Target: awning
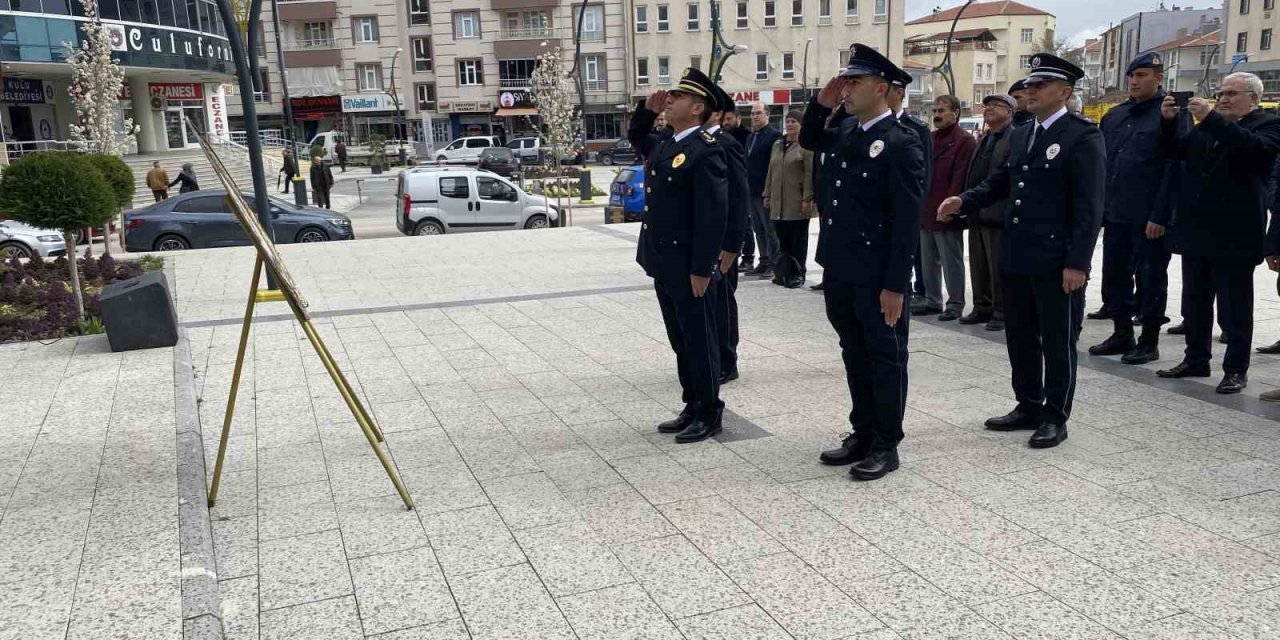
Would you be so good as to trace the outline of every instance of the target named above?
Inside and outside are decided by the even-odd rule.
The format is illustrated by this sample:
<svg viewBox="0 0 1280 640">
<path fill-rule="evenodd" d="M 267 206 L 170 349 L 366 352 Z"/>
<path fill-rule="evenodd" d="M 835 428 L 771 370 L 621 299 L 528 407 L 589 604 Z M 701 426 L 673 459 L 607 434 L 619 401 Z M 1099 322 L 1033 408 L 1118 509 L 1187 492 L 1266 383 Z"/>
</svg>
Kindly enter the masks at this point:
<svg viewBox="0 0 1280 640">
<path fill-rule="evenodd" d="M 518 116 L 528 116 L 537 115 L 538 113 L 537 108 L 499 108 L 493 115 L 499 117 Z"/>
</svg>

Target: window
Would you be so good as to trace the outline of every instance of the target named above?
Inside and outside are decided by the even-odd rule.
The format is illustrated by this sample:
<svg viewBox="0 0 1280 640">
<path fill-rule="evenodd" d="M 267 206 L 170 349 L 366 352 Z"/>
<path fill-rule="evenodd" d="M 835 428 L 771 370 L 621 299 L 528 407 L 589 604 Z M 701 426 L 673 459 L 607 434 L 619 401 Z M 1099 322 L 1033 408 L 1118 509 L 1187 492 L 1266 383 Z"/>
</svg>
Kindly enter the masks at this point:
<svg viewBox="0 0 1280 640">
<path fill-rule="evenodd" d="M 622 114 L 614 113 L 586 113 L 584 117 L 584 129 L 585 137 L 590 140 L 602 140 L 622 138 L 624 131 L 622 124 Z"/>
<path fill-rule="evenodd" d="M 471 138 L 466 140 L 466 148 L 486 148 L 492 146 L 489 140 L 485 138 Z"/>
<path fill-rule="evenodd" d="M 417 107 L 419 111 L 428 110 L 434 110 L 436 106 L 436 87 L 434 83 L 420 83 L 415 85 L 415 93 L 417 101 Z"/>
<path fill-rule="evenodd" d="M 333 47 L 334 45 L 330 29 L 330 23 L 326 22 L 308 22 L 303 24 L 303 40 L 297 44 L 301 48 L 310 48 Z"/>
<path fill-rule="evenodd" d="M 582 40 L 586 42 L 601 42 L 605 39 L 603 6 L 599 5 L 588 5 L 581 12 L 582 36 Z"/>
<path fill-rule="evenodd" d="M 1034 39 L 1034 30 L 1029 28 L 1021 29 L 1021 38 L 1020 42 L 1026 44 L 1033 43 Z"/>
<path fill-rule="evenodd" d="M 763 19 L 765 27 L 776 27 L 776 4 L 774 0 L 766 0 L 764 3 L 764 15 Z"/>
<path fill-rule="evenodd" d="M 648 32 L 648 24 L 647 5 L 635 5 L 635 31 L 638 33 L 644 33 Z"/>
<path fill-rule="evenodd" d="M 748 7 L 748 3 L 740 0 L 736 4 L 736 29 L 749 29 Z"/>
<path fill-rule="evenodd" d="M 819 25 L 827 25 L 831 24 L 831 0 L 819 0 Z"/>
<path fill-rule="evenodd" d="M 260 82 L 259 86 L 261 90 L 254 92 L 254 96 L 255 102 L 262 103 L 270 103 L 271 99 L 270 86 L 270 80 L 268 70 L 265 65 L 259 68 L 260 76 Z"/>
<path fill-rule="evenodd" d="M 496 178 L 484 176 L 476 176 L 478 197 L 483 200 L 514 202 L 517 200 L 517 195 L 514 187 Z"/>
<path fill-rule="evenodd" d="M 875 8 L 873 22 L 876 23 L 882 23 L 887 21 L 887 0 L 875 0 Z"/>
<path fill-rule="evenodd" d="M 687 31 L 698 31 L 700 28 L 699 9 L 699 5 L 694 3 L 687 4 L 687 23 L 686 27 Z"/>
<path fill-rule="evenodd" d="M 441 197 L 464 199 L 469 198 L 469 187 L 468 180 L 466 176 L 439 177 L 439 193 Z"/>
<path fill-rule="evenodd" d="M 1019 64 L 1020 68 L 1025 69 L 1029 69 L 1031 68 L 1030 64 L 1031 56 L 1027 55 L 1022 55 L 1019 59 Z"/>
<path fill-rule="evenodd" d="M 460 86 L 479 86 L 483 85 L 483 70 L 482 61 L 478 59 L 465 59 L 457 61 L 458 75 L 458 82 Z"/>
<path fill-rule="evenodd" d="M 547 12 L 542 10 L 531 10 L 529 11 L 511 11 L 504 14 L 503 37 L 512 38 L 538 38 L 550 35 L 549 26 L 549 18 Z"/>
<path fill-rule="evenodd" d="M 804 0 L 792 0 L 792 5 L 791 26 L 803 26 L 804 8 Z"/>
<path fill-rule="evenodd" d="M 454 13 L 454 38 L 476 38 L 480 37 L 480 32 L 479 15 L 478 11 L 460 11 Z"/>
<path fill-rule="evenodd" d="M 659 4 L 657 7 L 657 32 L 664 33 L 670 31 L 669 18 L 669 6 L 664 4 Z"/>
<path fill-rule="evenodd" d="M 204 196 L 190 199 L 180 203 L 174 207 L 174 211 L 182 213 L 227 213 L 227 208 L 223 205 L 223 196 Z"/>
<path fill-rule="evenodd" d="M 857 23 L 858 19 L 858 8 L 859 0 L 846 0 L 846 12 L 845 10 L 846 23 Z"/>
<path fill-rule="evenodd" d="M 1250 0 L 1239 0 L 1239 15 L 1248 15 L 1250 8 Z"/>
<path fill-rule="evenodd" d="M 671 84 L 669 61 L 669 57 L 658 57 L 658 84 Z"/>
<path fill-rule="evenodd" d="M 1247 53 L 1248 37 L 1248 32 L 1240 32 L 1237 37 L 1236 50 L 1237 53 Z"/>
<path fill-rule="evenodd" d="M 1264 0 L 1263 7 L 1265 11 L 1270 11 L 1274 9 L 1275 0 Z"/>
<path fill-rule="evenodd" d="M 1204 47 L 1200 52 L 1199 66 L 1202 68 L 1206 66 L 1218 66 L 1219 64 L 1220 56 L 1217 47 Z"/>
<path fill-rule="evenodd" d="M 794 52 L 784 52 L 782 55 L 782 65 L 781 76 L 783 80 L 794 80 L 795 76 L 794 61 Z"/>
<path fill-rule="evenodd" d="M 689 66 L 691 68 L 697 69 L 701 69 L 701 56 L 691 56 Z"/>
<path fill-rule="evenodd" d="M 532 74 L 537 66 L 537 59 L 510 59 L 498 61 L 499 79 L 501 88 L 522 88 L 530 86 Z"/>
<path fill-rule="evenodd" d="M 649 85 L 649 67 L 647 58 L 636 58 L 636 85 Z"/>
<path fill-rule="evenodd" d="M 415 72 L 429 72 L 433 71 L 433 63 L 430 37 L 422 37 L 411 39 L 414 61 L 414 68 Z"/>
<path fill-rule="evenodd" d="M 583 77 L 584 89 L 588 91 L 604 91 L 607 87 L 605 55 L 601 54 L 590 54 L 583 57 Z"/>
<path fill-rule="evenodd" d="M 756 58 L 756 81 L 767 80 L 769 71 L 768 66 L 768 57 L 767 53 L 757 53 Z"/>
<path fill-rule="evenodd" d="M 430 15 L 429 0 L 409 0 L 410 23 L 414 25 L 427 25 L 431 24 Z"/>
<path fill-rule="evenodd" d="M 1270 28 L 1262 29 L 1259 47 L 1263 50 L 1270 50 L 1272 46 L 1272 36 L 1273 30 Z"/>
<path fill-rule="evenodd" d="M 354 17 L 353 31 L 355 32 L 355 43 L 378 43 L 379 39 L 378 18 L 376 16 Z"/>
<path fill-rule="evenodd" d="M 360 91 L 380 91 L 382 88 L 382 71 L 380 63 L 373 63 L 369 64 L 356 64 L 355 68 L 357 79 L 358 87 Z"/>
</svg>

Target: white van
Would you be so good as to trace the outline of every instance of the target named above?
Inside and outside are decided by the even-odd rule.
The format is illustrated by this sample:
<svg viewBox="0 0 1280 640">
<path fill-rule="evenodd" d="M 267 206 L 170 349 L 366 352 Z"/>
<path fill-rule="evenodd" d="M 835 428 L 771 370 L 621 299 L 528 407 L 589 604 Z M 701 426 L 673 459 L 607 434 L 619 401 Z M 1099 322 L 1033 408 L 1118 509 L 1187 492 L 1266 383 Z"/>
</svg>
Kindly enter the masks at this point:
<svg viewBox="0 0 1280 640">
<path fill-rule="evenodd" d="M 442 149 L 436 152 L 436 163 L 441 164 L 477 164 L 482 151 L 486 148 L 500 145 L 497 136 L 471 136 L 456 139 Z"/>
<path fill-rule="evenodd" d="M 458 231 L 492 229 L 545 229 L 559 219 L 559 211 L 546 197 L 527 193 L 511 182 L 491 172 L 467 167 L 423 167 L 400 172 L 398 179 L 395 219 L 397 227 L 404 235 L 436 235 Z"/>
</svg>

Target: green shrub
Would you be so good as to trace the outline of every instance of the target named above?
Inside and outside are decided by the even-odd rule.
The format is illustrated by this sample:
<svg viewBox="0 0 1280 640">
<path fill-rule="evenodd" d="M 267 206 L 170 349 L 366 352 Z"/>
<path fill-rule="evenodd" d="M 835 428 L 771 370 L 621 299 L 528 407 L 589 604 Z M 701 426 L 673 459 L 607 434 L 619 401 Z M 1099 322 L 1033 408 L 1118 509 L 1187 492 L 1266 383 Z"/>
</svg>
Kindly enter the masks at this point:
<svg viewBox="0 0 1280 640">
<path fill-rule="evenodd" d="M 86 158 L 96 167 L 106 180 L 114 194 L 118 207 L 122 209 L 131 206 L 135 193 L 135 179 L 132 170 L 120 157 L 106 154 L 89 154 Z"/>
<path fill-rule="evenodd" d="M 110 220 L 118 209 L 117 196 L 100 170 L 85 154 L 67 151 L 49 151 L 25 155 L 7 168 L 0 179 L 0 212 L 6 217 L 41 228 L 64 230 L 99 226 Z"/>
</svg>

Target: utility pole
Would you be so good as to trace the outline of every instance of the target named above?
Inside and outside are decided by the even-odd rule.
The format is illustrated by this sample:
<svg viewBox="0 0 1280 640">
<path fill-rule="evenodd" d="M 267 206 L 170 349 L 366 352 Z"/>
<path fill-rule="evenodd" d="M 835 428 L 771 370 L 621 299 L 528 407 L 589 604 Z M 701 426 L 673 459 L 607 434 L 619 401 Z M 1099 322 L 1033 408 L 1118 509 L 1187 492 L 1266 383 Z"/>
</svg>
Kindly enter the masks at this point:
<svg viewBox="0 0 1280 640">
<path fill-rule="evenodd" d="M 403 48 L 397 48 L 393 56 L 391 64 L 390 75 L 389 94 L 392 99 L 395 112 L 393 118 L 397 132 L 397 137 L 399 145 L 399 159 L 402 166 L 407 166 L 407 159 L 404 144 L 404 139 L 405 133 L 401 116 L 401 103 L 399 99 L 395 84 L 395 75 L 398 56 L 402 52 Z"/>
<path fill-rule="evenodd" d="M 802 69 L 802 92 L 806 101 L 809 99 L 807 91 L 808 84 L 807 67 L 808 56 L 809 48 L 813 40 L 812 38 L 807 38 L 805 45 Z"/>
<path fill-rule="evenodd" d="M 572 71 L 579 98 L 579 118 L 583 125 L 578 132 L 581 146 L 579 153 L 584 165 L 587 157 L 585 122 L 585 109 L 586 105 L 582 58 L 582 34 L 588 0 L 583 0 L 579 7 L 575 33 L 575 59 Z"/>
<path fill-rule="evenodd" d="M 271 0 L 271 7 L 273 15 L 273 28 L 275 36 L 275 47 L 282 91 L 282 102 L 284 117 L 284 130 L 287 147 L 294 156 L 295 164 L 301 159 L 297 157 L 294 140 L 293 119 L 290 94 L 287 77 L 287 70 L 283 54 L 282 41 L 278 11 L 278 0 Z"/>
</svg>

